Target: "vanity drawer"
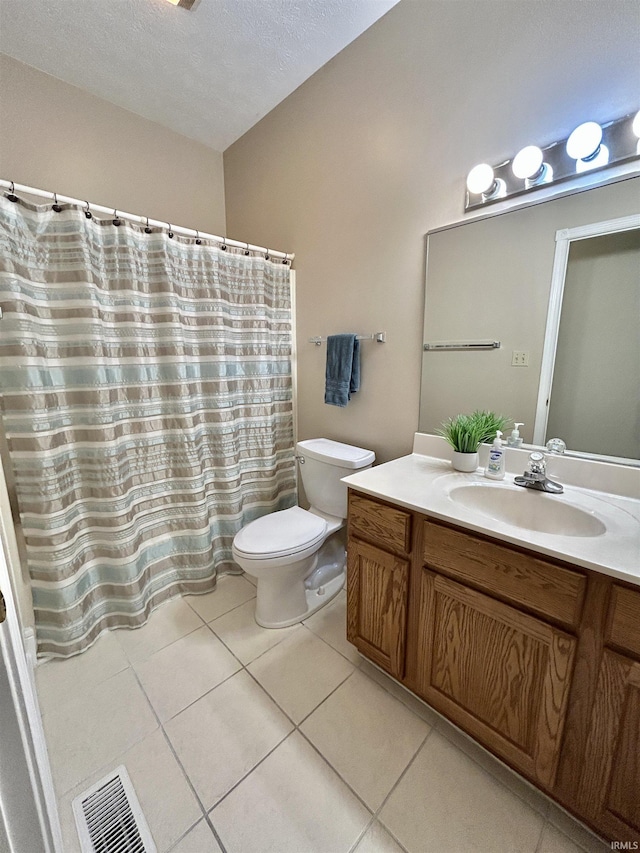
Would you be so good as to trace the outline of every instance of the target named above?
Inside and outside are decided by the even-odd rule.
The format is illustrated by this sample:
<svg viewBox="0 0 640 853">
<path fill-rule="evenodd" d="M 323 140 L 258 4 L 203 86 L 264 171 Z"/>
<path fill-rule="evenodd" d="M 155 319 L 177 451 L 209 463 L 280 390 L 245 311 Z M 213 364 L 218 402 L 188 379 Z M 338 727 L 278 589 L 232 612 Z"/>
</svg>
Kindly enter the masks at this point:
<svg viewBox="0 0 640 853">
<path fill-rule="evenodd" d="M 350 492 L 349 497 L 349 511 L 348 522 L 350 535 L 360 536 L 364 538 L 377 543 L 384 548 L 409 553 L 411 546 L 411 514 L 396 507 L 386 505 Z"/>
<path fill-rule="evenodd" d="M 500 545 L 441 524 L 425 520 L 423 532 L 423 563 L 516 605 L 520 605 L 571 628 L 577 628 L 581 616 L 587 582 L 586 575 L 579 572 L 510 547 Z"/>
<path fill-rule="evenodd" d="M 612 589 L 609 610 L 608 631 L 606 641 L 635 656 L 640 658 L 640 591 L 633 590 L 614 583 Z"/>
</svg>

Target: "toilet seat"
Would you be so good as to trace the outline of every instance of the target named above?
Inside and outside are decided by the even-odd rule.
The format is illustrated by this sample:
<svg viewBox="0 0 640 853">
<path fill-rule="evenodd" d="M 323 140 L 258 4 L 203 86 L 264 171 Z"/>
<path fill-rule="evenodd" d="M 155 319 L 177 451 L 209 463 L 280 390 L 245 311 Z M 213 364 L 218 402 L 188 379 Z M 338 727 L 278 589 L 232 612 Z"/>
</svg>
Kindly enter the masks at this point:
<svg viewBox="0 0 640 853">
<path fill-rule="evenodd" d="M 251 522 L 240 530 L 234 538 L 233 551 L 238 556 L 246 560 L 280 559 L 284 557 L 302 558 L 306 552 L 313 552 L 316 547 L 321 544 L 326 535 L 328 524 L 326 520 L 297 506 L 289 509 L 279 511 L 266 515 Z"/>
</svg>

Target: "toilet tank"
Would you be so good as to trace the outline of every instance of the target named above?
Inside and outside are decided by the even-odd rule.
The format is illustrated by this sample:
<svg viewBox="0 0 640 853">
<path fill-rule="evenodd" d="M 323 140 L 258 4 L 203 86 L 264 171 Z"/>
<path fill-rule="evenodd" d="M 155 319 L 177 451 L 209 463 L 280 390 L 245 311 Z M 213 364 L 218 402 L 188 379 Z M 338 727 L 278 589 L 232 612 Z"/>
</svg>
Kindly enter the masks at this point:
<svg viewBox="0 0 640 853">
<path fill-rule="evenodd" d="M 347 486 L 340 480 L 355 471 L 370 468 L 375 458 L 374 452 L 361 448 L 322 438 L 301 441 L 297 443 L 297 453 L 300 464 L 299 468 L 306 495 L 312 507 L 326 514 L 343 519 L 347 517 Z"/>
</svg>

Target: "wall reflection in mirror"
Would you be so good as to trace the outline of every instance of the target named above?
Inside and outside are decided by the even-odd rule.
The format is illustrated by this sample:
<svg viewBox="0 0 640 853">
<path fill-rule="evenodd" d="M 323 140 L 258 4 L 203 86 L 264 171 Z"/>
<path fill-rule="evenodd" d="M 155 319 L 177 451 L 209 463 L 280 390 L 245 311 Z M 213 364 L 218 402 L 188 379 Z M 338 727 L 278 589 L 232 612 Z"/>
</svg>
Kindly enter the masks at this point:
<svg viewBox="0 0 640 853">
<path fill-rule="evenodd" d="M 424 330 L 424 341 L 496 339 L 503 343 L 500 349 L 480 352 L 450 351 L 423 353 L 419 430 L 433 433 L 450 415 L 487 407 L 526 424 L 520 431 L 527 443 L 538 443 L 556 435 L 565 440 L 568 451 L 613 458 L 634 465 L 640 456 L 640 400 L 637 387 L 640 361 L 640 229 L 568 240 L 560 287 L 551 283 L 558 278 L 557 231 L 578 234 L 586 226 L 640 214 L 640 178 L 635 177 L 435 231 L 428 235 Z M 514 351 L 527 354 L 527 365 L 512 365 Z M 554 315 L 550 302 L 557 301 Z"/>
</svg>

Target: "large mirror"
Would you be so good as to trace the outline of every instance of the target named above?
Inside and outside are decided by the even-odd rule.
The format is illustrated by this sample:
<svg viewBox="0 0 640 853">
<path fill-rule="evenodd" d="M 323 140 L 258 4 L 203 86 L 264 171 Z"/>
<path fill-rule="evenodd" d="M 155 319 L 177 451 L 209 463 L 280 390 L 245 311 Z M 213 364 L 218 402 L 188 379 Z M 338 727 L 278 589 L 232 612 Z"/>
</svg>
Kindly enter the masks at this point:
<svg viewBox="0 0 640 853">
<path fill-rule="evenodd" d="M 520 433 L 527 443 L 537 443 L 548 440 L 547 428 L 565 440 L 569 451 L 638 464 L 640 437 L 640 409 L 638 379 L 640 281 L 637 228 L 600 235 L 593 224 L 636 216 L 640 211 L 640 178 L 635 177 L 439 230 L 428 234 L 424 332 L 425 344 L 473 344 L 484 341 L 500 341 L 500 348 L 430 349 L 423 352 L 419 430 L 433 433 L 447 417 L 476 408 L 490 408 L 525 424 Z M 566 237 L 567 248 L 560 287 L 558 283 L 557 232 Z M 607 399 L 612 374 L 618 384 L 627 383 L 619 395 L 620 406 Z M 575 352 L 589 337 L 589 354 Z M 550 303 L 552 298 L 558 300 L 554 321 Z M 588 418 L 586 431 L 575 427 Z"/>
</svg>

